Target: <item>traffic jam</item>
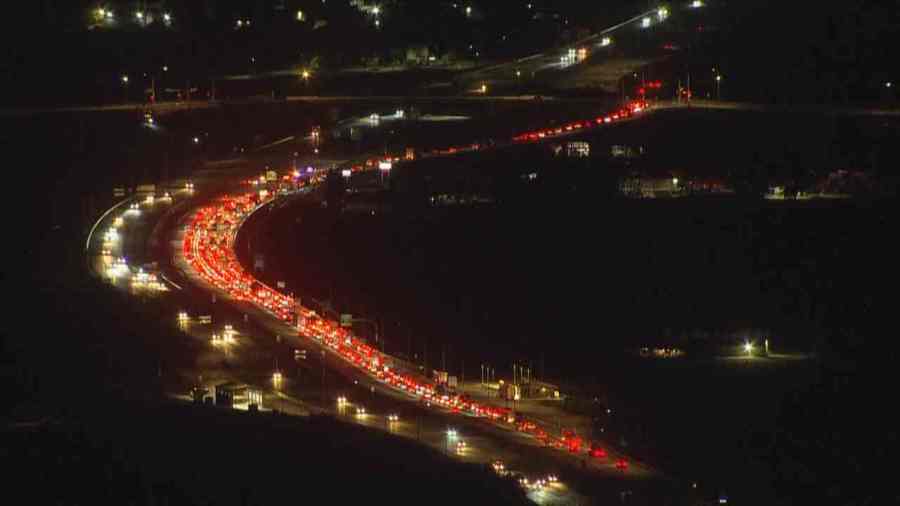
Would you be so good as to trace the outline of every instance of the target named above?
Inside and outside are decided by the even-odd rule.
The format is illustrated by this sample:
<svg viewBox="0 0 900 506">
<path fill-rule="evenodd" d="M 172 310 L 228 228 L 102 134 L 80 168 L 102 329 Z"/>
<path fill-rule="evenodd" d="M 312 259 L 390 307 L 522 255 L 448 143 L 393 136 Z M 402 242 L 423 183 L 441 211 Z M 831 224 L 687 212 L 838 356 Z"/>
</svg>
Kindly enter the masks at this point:
<svg viewBox="0 0 900 506">
<path fill-rule="evenodd" d="M 241 265 L 235 252 L 235 241 L 241 225 L 251 214 L 276 200 L 278 196 L 297 192 L 321 180 L 321 175 L 309 167 L 306 174 L 296 170 L 280 176 L 271 171 L 258 178 L 243 181 L 247 187 L 236 193 L 219 197 L 213 204 L 198 208 L 188 220 L 181 246 L 182 255 L 192 271 L 205 282 L 228 295 L 231 299 L 250 303 L 296 329 L 298 336 L 314 341 L 371 379 L 432 409 L 487 420 L 532 436 L 545 446 L 598 459 L 607 459 L 607 452 L 598 445 L 584 440 L 572 431 L 564 431 L 558 436 L 552 435 L 537 422 L 515 414 L 511 409 L 475 401 L 466 395 L 449 391 L 437 382 L 429 379 L 393 357 L 374 348 L 335 321 L 323 317 L 311 309 L 300 305 L 291 297 L 253 277 Z M 562 127 L 525 133 L 514 137 L 513 142 L 533 142 L 628 118 L 646 109 L 647 102 L 637 101 L 609 115 L 600 117 L 593 121 L 571 123 Z M 614 464 L 619 471 L 627 470 L 628 462 L 618 458 Z M 474 148 L 467 146 L 440 151 L 449 154 Z"/>
</svg>

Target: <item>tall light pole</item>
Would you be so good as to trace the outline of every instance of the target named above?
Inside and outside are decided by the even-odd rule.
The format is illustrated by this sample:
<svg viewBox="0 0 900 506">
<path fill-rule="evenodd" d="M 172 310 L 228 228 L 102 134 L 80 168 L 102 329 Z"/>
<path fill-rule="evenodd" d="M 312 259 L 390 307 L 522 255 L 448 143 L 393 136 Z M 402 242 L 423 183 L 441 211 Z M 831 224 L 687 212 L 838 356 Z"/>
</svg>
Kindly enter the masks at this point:
<svg viewBox="0 0 900 506">
<path fill-rule="evenodd" d="M 721 101 L 721 82 L 722 76 L 718 73 L 715 78 L 717 90 L 717 100 Z"/>
<path fill-rule="evenodd" d="M 129 78 L 128 75 L 122 75 L 121 77 L 121 81 L 123 85 L 123 98 L 124 102 L 128 103 L 128 89 L 127 87 L 129 82 Z"/>
</svg>

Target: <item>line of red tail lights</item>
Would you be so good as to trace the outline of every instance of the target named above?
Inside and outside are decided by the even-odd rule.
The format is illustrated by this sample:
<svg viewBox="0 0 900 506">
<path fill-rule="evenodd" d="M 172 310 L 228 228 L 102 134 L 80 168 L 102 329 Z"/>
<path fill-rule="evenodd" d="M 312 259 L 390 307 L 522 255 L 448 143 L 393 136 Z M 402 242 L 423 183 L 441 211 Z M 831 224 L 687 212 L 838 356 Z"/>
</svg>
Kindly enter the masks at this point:
<svg viewBox="0 0 900 506">
<path fill-rule="evenodd" d="M 618 110 L 591 120 L 575 121 L 558 127 L 532 131 L 519 134 L 511 138 L 514 143 L 538 142 L 544 139 L 567 135 L 606 124 L 614 123 L 633 116 L 647 110 L 649 106 L 648 101 L 642 99 L 632 101 Z M 419 156 L 425 158 L 452 155 L 465 152 L 478 151 L 484 147 L 478 143 L 456 146 L 420 153 Z M 376 169 L 380 161 L 389 161 L 395 164 L 412 159 L 407 156 L 391 155 L 378 159 L 368 159 L 364 162 L 351 166 L 352 172 Z"/>
<path fill-rule="evenodd" d="M 585 120 L 572 122 L 562 126 L 527 132 L 518 135 L 513 138 L 513 142 L 533 142 L 552 137 L 570 134 L 574 132 L 620 121 L 631 117 L 642 112 L 648 108 L 648 103 L 644 100 L 637 100 L 628 103 L 626 106 L 616 111 L 603 116 L 598 117 L 593 120 Z"/>
<path fill-rule="evenodd" d="M 255 191 L 221 197 L 211 205 L 200 208 L 191 216 L 182 241 L 182 254 L 195 274 L 214 287 L 225 292 L 234 300 L 250 302 L 282 321 L 296 326 L 299 336 L 313 339 L 368 376 L 429 406 L 433 405 L 457 413 L 514 425 L 517 430 L 530 434 L 547 445 L 575 453 L 586 452 L 594 458 L 605 458 L 608 454 L 601 448 L 593 444 L 586 445 L 582 438 L 565 430 L 560 438 L 551 436 L 534 421 L 513 417 L 510 409 L 476 402 L 465 395 L 442 392 L 438 385 L 417 373 L 406 371 L 396 359 L 373 348 L 334 321 L 322 318 L 313 310 L 295 304 L 293 298 L 263 283 L 244 270 L 235 254 L 234 243 L 242 221 L 256 210 L 275 199 L 275 192 Z M 576 122 L 557 128 L 522 134 L 513 139 L 517 142 L 531 142 L 594 126 L 591 122 Z M 646 102 L 637 101 L 610 115 L 597 118 L 596 125 L 609 123 L 630 117 L 646 109 Z M 441 149 L 440 154 L 450 154 L 469 149 L 479 149 L 477 144 L 470 147 Z M 616 468 L 624 470 L 628 464 L 621 459 L 616 462 Z M 280 179 L 291 182 L 290 174 Z"/>
</svg>

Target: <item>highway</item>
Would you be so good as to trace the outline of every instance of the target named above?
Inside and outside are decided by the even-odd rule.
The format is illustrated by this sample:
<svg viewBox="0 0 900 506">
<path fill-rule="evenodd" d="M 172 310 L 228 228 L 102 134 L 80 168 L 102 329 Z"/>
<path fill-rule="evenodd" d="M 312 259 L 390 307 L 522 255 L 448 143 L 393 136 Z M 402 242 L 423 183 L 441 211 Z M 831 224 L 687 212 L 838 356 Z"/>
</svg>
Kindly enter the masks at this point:
<svg viewBox="0 0 900 506">
<path fill-rule="evenodd" d="M 510 81 L 522 76 L 536 77 L 539 72 L 550 70 L 561 70 L 581 62 L 581 58 L 576 55 L 574 61 L 569 58 L 569 48 L 576 49 L 582 48 L 589 52 L 607 50 L 615 44 L 614 34 L 624 29 L 649 29 L 660 23 L 664 23 L 668 19 L 669 11 L 667 7 L 657 7 L 605 28 L 571 43 L 564 49 L 552 49 L 521 58 L 484 67 L 462 74 L 462 79 L 472 82 L 482 81 L 489 82 L 493 80 Z M 648 26 L 643 26 L 645 18 L 651 21 Z"/>
<path fill-rule="evenodd" d="M 183 333 L 209 346 L 195 372 L 197 380 L 182 378 L 182 385 L 198 384 L 209 387 L 226 380 L 251 385 L 265 392 L 264 405 L 301 416 L 320 412 L 417 440 L 459 459 L 486 464 L 502 461 L 502 473 L 518 472 L 527 491 L 536 502 L 585 502 L 585 498 L 566 484 L 560 477 L 585 474 L 617 478 L 628 482 L 661 478 L 659 471 L 605 448 L 603 458 L 591 458 L 589 445 L 580 437 L 562 436 L 541 417 L 514 417 L 498 399 L 445 393 L 412 365 L 378 351 L 335 323 L 296 303 L 293 298 L 259 282 L 238 261 L 233 249 L 237 233 L 248 218 L 285 198 L 299 198 L 312 192 L 320 172 L 307 175 L 283 170 L 276 179 L 258 177 L 246 167 L 208 181 L 177 181 L 153 194 L 127 199 L 105 213 L 93 227 L 86 246 L 94 271 L 118 287 L 143 297 L 163 297 L 172 304 L 172 320 Z M 524 133 L 501 145 L 519 142 L 536 142 L 639 117 L 648 104 L 634 103 L 610 114 L 552 129 Z M 464 147 L 439 150 L 429 156 L 446 156 L 461 152 Z M 303 349 L 307 358 L 292 361 L 283 357 Z M 211 324 L 196 323 L 201 314 L 213 314 Z"/>
</svg>

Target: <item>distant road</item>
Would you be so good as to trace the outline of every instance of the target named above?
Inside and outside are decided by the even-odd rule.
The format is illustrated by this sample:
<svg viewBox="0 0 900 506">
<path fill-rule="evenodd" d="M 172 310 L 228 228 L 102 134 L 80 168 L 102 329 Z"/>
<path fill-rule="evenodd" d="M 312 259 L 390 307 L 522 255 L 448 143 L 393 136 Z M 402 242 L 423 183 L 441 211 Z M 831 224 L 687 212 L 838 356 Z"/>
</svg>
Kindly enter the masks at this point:
<svg viewBox="0 0 900 506">
<path fill-rule="evenodd" d="M 289 96 L 282 99 L 240 99 L 223 101 L 159 102 L 152 106 L 144 103 L 132 103 L 89 106 L 72 106 L 33 108 L 16 108 L 0 109 L 0 116 L 26 116 L 53 113 L 90 112 L 141 111 L 149 108 L 159 115 L 182 110 L 211 108 L 227 104 L 297 102 L 329 103 L 334 102 L 363 102 L 367 101 L 380 102 L 429 102 L 510 101 L 523 102 L 537 99 L 536 95 L 494 96 L 490 95 L 428 96 L 330 96 L 308 95 L 306 96 Z M 543 100 L 561 100 L 585 102 L 609 101 L 605 98 L 578 98 L 564 99 L 542 95 Z"/>
<path fill-rule="evenodd" d="M 539 100 L 556 102 L 585 103 L 609 103 L 609 97 L 563 97 L 528 95 L 466 95 L 444 96 L 334 96 L 306 95 L 304 96 L 289 96 L 282 99 L 247 99 L 223 101 L 159 102 L 151 107 L 155 114 L 163 114 L 183 110 L 210 108 L 228 104 L 296 102 L 323 103 L 356 102 L 395 102 L 402 103 L 417 102 L 421 103 L 436 102 L 526 102 Z M 705 109 L 800 113 L 815 113 L 860 116 L 900 116 L 900 109 L 831 106 L 821 105 L 773 105 L 699 99 L 693 99 L 690 103 L 661 100 L 654 103 L 656 109 L 686 109 L 690 108 Z M 127 103 L 96 106 L 78 106 L 43 108 L 0 109 L 0 116 L 7 116 L 11 117 L 53 113 L 89 112 L 140 111 L 147 109 L 149 105 L 138 103 Z"/>
<path fill-rule="evenodd" d="M 818 105 L 778 105 L 760 104 L 699 99 L 694 99 L 689 102 L 660 101 L 654 104 L 656 109 L 688 109 L 692 108 L 701 109 L 736 110 L 767 112 L 805 113 L 813 113 L 858 116 L 900 116 L 900 109 L 869 108 L 861 107 L 849 107 Z"/>
</svg>

